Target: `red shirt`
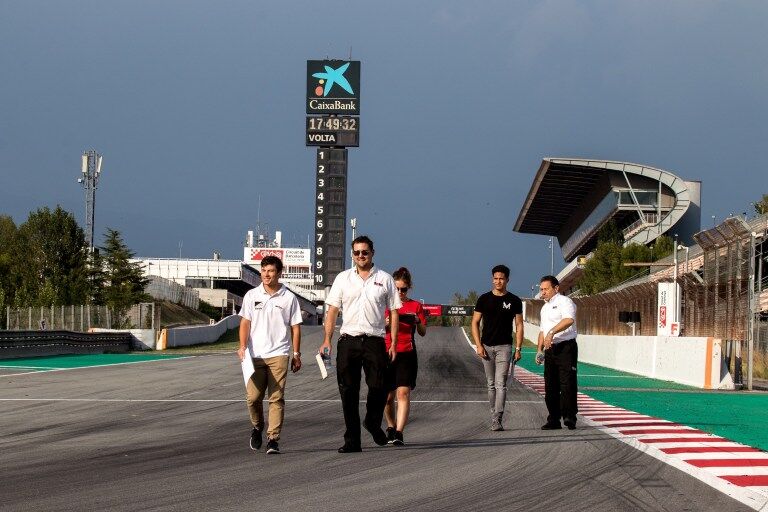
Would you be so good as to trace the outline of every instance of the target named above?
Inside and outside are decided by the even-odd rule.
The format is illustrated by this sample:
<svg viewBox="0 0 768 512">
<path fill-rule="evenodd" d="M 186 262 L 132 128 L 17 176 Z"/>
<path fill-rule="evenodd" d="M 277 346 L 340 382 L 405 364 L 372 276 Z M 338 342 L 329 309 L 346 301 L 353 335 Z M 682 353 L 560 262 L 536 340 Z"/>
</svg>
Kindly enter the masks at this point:
<svg viewBox="0 0 768 512">
<path fill-rule="evenodd" d="M 426 324 L 426 316 L 422 304 L 417 300 L 409 299 L 403 303 L 402 307 L 397 310 L 400 316 L 397 345 L 396 350 L 400 352 L 412 351 L 414 348 L 413 341 L 416 327 L 411 319 L 413 315 L 418 316 L 422 324 Z M 385 339 L 387 351 L 391 344 L 391 335 L 388 326 Z M 389 308 L 385 313 L 386 317 L 389 318 L 390 314 Z"/>
</svg>

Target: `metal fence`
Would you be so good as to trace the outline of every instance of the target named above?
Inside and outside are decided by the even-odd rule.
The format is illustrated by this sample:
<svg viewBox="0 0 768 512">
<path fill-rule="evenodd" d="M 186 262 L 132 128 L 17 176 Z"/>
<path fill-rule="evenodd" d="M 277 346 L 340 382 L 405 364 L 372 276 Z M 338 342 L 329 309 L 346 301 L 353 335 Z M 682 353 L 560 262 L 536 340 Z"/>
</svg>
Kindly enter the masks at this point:
<svg viewBox="0 0 768 512">
<path fill-rule="evenodd" d="M 30 331 L 37 330 L 57 330 L 79 332 L 87 332 L 93 328 L 118 329 L 153 329 L 160 325 L 158 316 L 160 310 L 152 303 L 141 303 L 133 306 L 125 312 L 117 312 L 112 308 L 104 306 L 81 305 L 17 308 L 6 307 L 6 329 Z"/>
<path fill-rule="evenodd" d="M 701 250 L 702 264 L 688 272 L 688 261 L 683 268 L 678 264 L 681 306 L 680 331 L 682 336 L 714 337 L 725 341 L 726 361 L 736 382 L 741 384 L 741 375 L 747 376 L 746 385 L 751 388 L 753 378 L 768 380 L 768 236 L 768 218 L 759 218 L 749 222 L 740 218 L 729 218 L 717 227 L 697 233 L 696 238 Z M 579 334 L 628 335 L 633 333 L 628 325 L 619 321 L 619 311 L 640 311 L 640 323 L 635 326 L 636 335 L 657 335 L 657 286 L 659 282 L 672 281 L 674 264 L 671 269 L 641 279 L 635 284 L 628 284 L 620 289 L 591 296 L 574 298 L 577 308 L 577 327 Z M 537 325 L 543 300 L 526 300 L 526 320 Z"/>
</svg>

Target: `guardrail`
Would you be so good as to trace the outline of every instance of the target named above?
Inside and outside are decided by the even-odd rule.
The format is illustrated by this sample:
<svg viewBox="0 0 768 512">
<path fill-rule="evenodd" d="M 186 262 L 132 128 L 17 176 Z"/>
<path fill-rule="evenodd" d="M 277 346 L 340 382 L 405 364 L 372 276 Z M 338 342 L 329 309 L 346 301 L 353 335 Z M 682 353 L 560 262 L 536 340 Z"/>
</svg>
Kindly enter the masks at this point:
<svg viewBox="0 0 768 512">
<path fill-rule="evenodd" d="M 0 359 L 68 354 L 88 354 L 110 352 L 118 353 L 127 352 L 131 349 L 133 337 L 128 333 L 81 333 L 69 331 L 0 331 Z"/>
</svg>

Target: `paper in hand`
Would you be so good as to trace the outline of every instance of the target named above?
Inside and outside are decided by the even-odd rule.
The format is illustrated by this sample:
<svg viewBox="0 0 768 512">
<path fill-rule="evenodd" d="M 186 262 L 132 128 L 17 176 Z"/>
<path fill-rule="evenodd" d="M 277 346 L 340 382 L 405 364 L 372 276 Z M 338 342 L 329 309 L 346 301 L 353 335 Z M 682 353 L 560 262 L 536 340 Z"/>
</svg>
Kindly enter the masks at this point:
<svg viewBox="0 0 768 512">
<path fill-rule="evenodd" d="M 246 349 L 243 359 L 241 362 L 241 368 L 244 380 L 244 384 L 246 385 L 255 371 L 255 370 L 249 349 Z"/>
</svg>

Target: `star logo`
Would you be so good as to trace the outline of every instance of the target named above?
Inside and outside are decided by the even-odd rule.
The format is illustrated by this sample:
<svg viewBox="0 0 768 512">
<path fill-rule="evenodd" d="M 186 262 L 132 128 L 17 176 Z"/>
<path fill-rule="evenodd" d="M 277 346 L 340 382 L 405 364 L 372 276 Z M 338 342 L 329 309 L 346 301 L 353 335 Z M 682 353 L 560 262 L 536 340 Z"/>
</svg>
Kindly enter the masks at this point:
<svg viewBox="0 0 768 512">
<path fill-rule="evenodd" d="M 351 63 L 348 62 L 336 69 L 326 65 L 324 66 L 325 72 L 315 73 L 311 76 L 318 79 L 319 84 L 315 89 L 315 95 L 326 97 L 335 84 L 337 85 L 350 94 L 354 94 L 353 90 L 347 79 L 343 76 Z"/>
</svg>

